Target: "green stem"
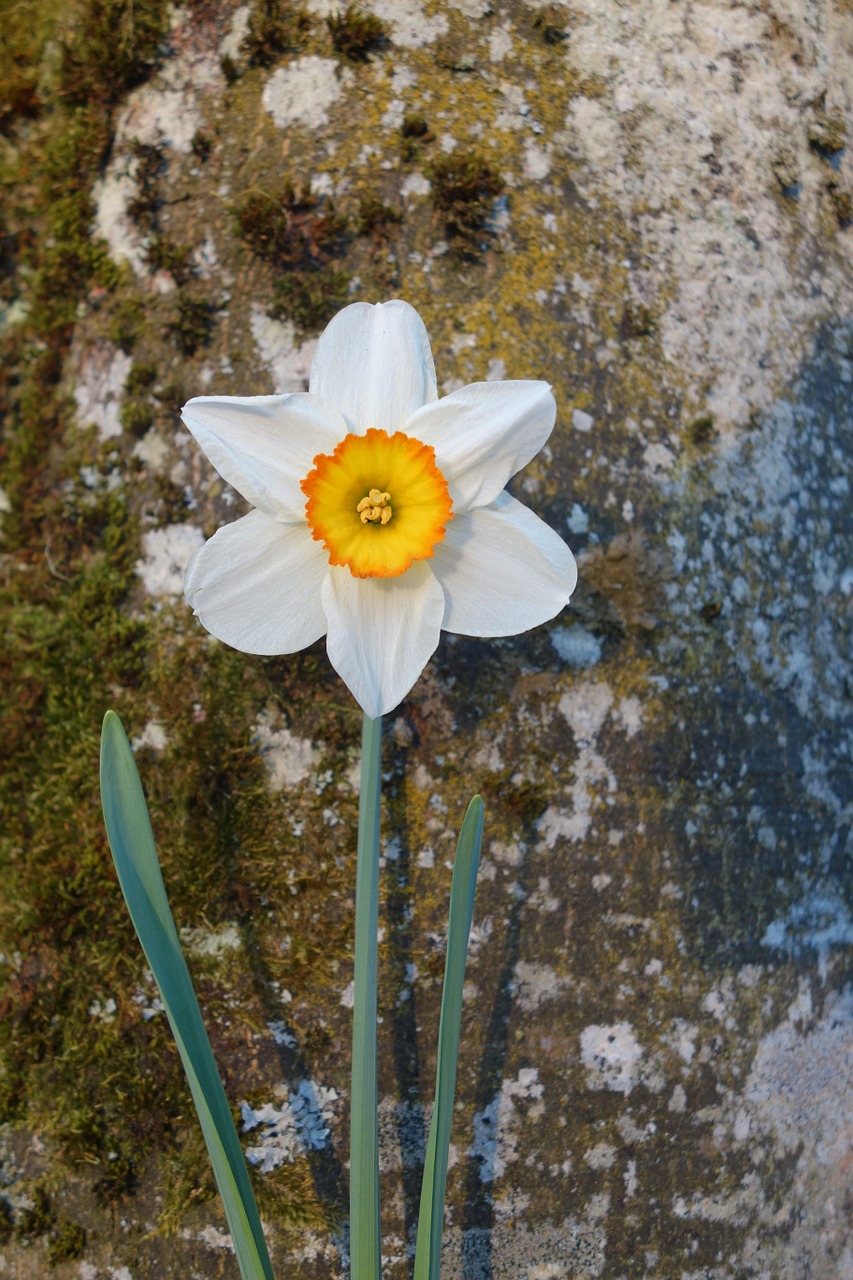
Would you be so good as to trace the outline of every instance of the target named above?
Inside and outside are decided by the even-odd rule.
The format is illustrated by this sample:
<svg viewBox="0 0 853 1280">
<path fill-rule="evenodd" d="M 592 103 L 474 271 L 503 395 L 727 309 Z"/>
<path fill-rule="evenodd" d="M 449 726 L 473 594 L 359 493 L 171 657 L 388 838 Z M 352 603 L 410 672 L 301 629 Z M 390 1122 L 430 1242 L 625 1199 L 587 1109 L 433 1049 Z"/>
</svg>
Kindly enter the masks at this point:
<svg viewBox="0 0 853 1280">
<path fill-rule="evenodd" d="M 380 1280 L 381 1272 L 377 1091 L 377 969 L 379 833 L 381 766 L 381 720 L 364 717 L 363 723 L 357 859 L 350 1158 L 350 1232 L 351 1280 Z"/>
</svg>

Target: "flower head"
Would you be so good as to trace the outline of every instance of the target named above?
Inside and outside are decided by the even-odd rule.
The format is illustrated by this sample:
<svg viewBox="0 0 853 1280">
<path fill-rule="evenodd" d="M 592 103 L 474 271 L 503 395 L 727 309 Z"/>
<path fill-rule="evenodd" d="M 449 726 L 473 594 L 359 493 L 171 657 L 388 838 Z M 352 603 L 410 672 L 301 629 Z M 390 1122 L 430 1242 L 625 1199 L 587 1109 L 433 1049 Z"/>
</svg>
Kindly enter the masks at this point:
<svg viewBox="0 0 853 1280">
<path fill-rule="evenodd" d="M 539 380 L 471 384 L 439 400 L 429 339 L 419 314 L 405 302 L 349 305 L 332 320 L 318 341 L 307 393 L 252 397 L 197 397 L 185 405 L 182 418 L 216 469 L 256 509 L 218 531 L 192 558 L 185 577 L 185 595 L 205 627 L 219 639 L 245 652 L 268 655 L 295 652 L 326 634 L 330 661 L 370 718 L 389 712 L 411 689 L 438 644 L 441 629 L 478 637 L 517 634 L 550 619 L 568 602 L 578 576 L 572 553 L 559 537 L 531 511 L 504 491 L 504 484 L 542 448 L 554 425 L 556 408 L 549 386 Z"/>
</svg>

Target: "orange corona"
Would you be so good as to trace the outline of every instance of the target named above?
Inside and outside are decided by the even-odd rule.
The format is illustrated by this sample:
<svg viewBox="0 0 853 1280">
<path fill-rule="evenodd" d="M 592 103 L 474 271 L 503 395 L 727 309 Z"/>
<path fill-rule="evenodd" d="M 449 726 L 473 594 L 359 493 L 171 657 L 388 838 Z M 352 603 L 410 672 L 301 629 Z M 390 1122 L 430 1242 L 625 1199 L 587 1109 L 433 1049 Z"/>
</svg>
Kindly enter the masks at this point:
<svg viewBox="0 0 853 1280">
<path fill-rule="evenodd" d="M 452 516 L 452 505 L 446 480 L 438 468 L 433 447 L 403 433 L 372 428 L 360 435 L 348 434 L 330 455 L 321 454 L 314 458 L 314 468 L 300 484 L 307 499 L 306 516 L 314 539 L 323 543 L 332 565 L 346 566 L 356 578 L 395 577 L 407 571 L 414 561 L 433 557 L 434 547 L 445 537 L 446 523 Z"/>
</svg>

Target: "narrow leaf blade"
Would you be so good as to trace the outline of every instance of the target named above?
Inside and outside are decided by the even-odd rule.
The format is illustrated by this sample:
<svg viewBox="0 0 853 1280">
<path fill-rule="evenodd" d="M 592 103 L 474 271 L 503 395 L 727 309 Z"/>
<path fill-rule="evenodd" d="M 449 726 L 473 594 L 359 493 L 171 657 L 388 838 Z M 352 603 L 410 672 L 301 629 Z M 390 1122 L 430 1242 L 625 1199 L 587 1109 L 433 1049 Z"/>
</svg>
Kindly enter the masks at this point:
<svg viewBox="0 0 853 1280">
<path fill-rule="evenodd" d="M 475 885 L 483 834 L 484 806 L 480 796 L 475 796 L 470 803 L 461 828 L 451 886 L 447 950 L 439 1029 L 435 1097 L 423 1175 L 414 1274 L 414 1280 L 439 1280 L 445 1191 L 456 1080 L 463 990 L 468 942 L 473 914 Z"/>
<path fill-rule="evenodd" d="M 159 989 L 188 1080 L 220 1192 L 243 1280 L 273 1280 L 273 1273 L 245 1161 L 188 972 L 166 896 L 147 809 L 132 751 L 119 716 L 109 710 L 104 719 L 101 741 L 101 797 L 108 837 L 119 881 L 135 929 Z"/>
</svg>

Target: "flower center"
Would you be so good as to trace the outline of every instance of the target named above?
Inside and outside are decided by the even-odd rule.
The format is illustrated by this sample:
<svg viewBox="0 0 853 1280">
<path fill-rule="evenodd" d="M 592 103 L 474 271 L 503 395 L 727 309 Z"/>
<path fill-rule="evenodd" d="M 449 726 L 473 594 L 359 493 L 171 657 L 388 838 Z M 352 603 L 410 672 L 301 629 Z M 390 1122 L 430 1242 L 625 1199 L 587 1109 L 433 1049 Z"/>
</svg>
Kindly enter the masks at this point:
<svg viewBox="0 0 853 1280">
<path fill-rule="evenodd" d="M 393 514 L 390 504 L 390 494 L 382 492 L 375 488 L 371 488 L 370 492 L 357 505 L 357 511 L 363 524 L 379 522 L 384 526 L 389 522 Z"/>
<path fill-rule="evenodd" d="M 446 521 L 452 517 L 452 505 L 446 480 L 436 465 L 434 448 L 402 433 L 371 428 L 360 435 L 348 434 L 330 455 L 315 456 L 313 469 L 300 484 L 307 498 L 306 517 L 314 539 L 323 542 L 332 565 L 346 566 L 355 577 L 396 577 L 407 571 L 415 560 L 431 558 L 435 547 L 444 537 Z"/>
</svg>

